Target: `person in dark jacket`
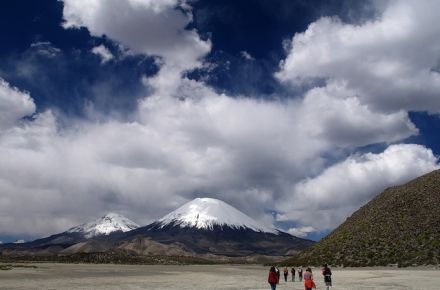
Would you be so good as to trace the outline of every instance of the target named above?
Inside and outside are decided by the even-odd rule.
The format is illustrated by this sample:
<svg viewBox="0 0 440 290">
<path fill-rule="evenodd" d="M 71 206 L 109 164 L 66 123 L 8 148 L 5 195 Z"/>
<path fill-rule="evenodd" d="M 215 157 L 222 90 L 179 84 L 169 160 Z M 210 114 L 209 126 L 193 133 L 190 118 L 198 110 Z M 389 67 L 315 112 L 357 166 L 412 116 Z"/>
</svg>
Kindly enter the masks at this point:
<svg viewBox="0 0 440 290">
<path fill-rule="evenodd" d="M 298 270 L 299 281 L 301 282 L 303 277 L 303 270 L 304 269 L 300 268 Z"/>
<path fill-rule="evenodd" d="M 268 283 L 270 284 L 271 288 L 271 290 L 275 290 L 277 285 L 279 281 L 279 277 L 276 272 L 276 270 L 274 266 L 273 265 L 270 269 L 268 279 Z"/>
<path fill-rule="evenodd" d="M 326 263 L 325 265 L 324 263 L 322 271 L 322 275 L 324 276 L 324 280 L 326 287 L 327 290 L 329 290 L 332 285 L 332 280 L 331 278 L 332 274 L 331 270 Z"/>
<path fill-rule="evenodd" d="M 293 267 L 291 268 L 292 282 L 295 282 L 295 268 Z"/>
<path fill-rule="evenodd" d="M 285 266 L 283 271 L 285 282 L 287 282 L 288 272 L 288 268 L 286 267 Z"/>
</svg>

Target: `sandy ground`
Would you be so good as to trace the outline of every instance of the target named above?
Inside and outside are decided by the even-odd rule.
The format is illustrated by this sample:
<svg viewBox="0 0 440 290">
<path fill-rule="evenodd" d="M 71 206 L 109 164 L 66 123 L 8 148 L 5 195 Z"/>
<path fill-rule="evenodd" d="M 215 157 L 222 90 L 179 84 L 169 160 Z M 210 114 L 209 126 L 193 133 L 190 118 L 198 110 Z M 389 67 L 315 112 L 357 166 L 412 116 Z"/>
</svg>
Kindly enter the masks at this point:
<svg viewBox="0 0 440 290">
<path fill-rule="evenodd" d="M 35 264 L 38 268 L 16 268 L 6 271 L 0 271 L 0 289 L 55 289 L 59 290 L 64 289 L 74 290 L 85 289 L 172 289 L 196 289 L 200 290 L 213 289 L 270 289 L 267 280 L 268 267 L 258 266 L 234 266 L 230 265 L 200 266 L 175 266 L 93 265 L 77 264 L 73 265 L 63 264 Z M 334 289 L 348 289 L 352 290 L 375 289 L 399 290 L 418 289 L 440 289 L 440 271 L 432 269 L 377 269 L 333 269 Z M 286 284 L 283 278 L 277 289 L 304 289 L 301 282 L 291 282 L 291 276 Z M 325 289 L 318 269 L 314 270 L 318 289 Z"/>
</svg>

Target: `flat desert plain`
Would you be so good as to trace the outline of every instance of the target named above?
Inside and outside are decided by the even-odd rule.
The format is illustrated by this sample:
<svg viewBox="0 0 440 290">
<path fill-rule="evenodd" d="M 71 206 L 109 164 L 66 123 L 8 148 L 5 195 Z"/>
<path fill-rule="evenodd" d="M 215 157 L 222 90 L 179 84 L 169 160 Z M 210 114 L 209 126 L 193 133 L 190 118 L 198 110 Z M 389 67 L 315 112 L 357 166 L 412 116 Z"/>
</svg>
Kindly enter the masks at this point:
<svg viewBox="0 0 440 290">
<path fill-rule="evenodd" d="M 204 266 L 200 265 L 184 266 L 142 265 L 101 265 L 79 264 L 47 264 L 33 264 L 37 268 L 16 268 L 0 271 L 0 289 L 46 289 L 67 289 L 71 290 L 84 289 L 167 289 L 197 289 L 201 290 L 214 289 L 270 289 L 267 281 L 268 267 L 253 265 L 214 265 Z M 430 268 L 408 268 L 404 269 L 388 268 L 371 268 L 367 269 L 333 269 L 333 276 L 334 284 L 332 289 L 348 289 L 352 290 L 375 289 L 399 290 L 420 289 L 440 289 L 440 271 Z M 277 289 L 304 289 L 301 282 L 292 282 L 289 275 L 288 282 L 284 282 L 283 276 Z M 313 269 L 318 289 L 325 289 L 319 269 Z"/>
</svg>

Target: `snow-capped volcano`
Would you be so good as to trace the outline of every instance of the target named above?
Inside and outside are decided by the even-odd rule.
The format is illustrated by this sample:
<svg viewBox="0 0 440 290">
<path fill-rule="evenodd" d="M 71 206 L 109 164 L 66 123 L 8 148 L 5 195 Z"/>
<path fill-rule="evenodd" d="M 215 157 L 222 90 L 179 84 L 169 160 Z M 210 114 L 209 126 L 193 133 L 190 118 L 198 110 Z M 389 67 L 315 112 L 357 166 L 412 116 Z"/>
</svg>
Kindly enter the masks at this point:
<svg viewBox="0 0 440 290">
<path fill-rule="evenodd" d="M 127 218 L 119 214 L 113 213 L 109 213 L 104 216 L 94 221 L 77 226 L 72 228 L 67 231 L 69 233 L 81 233 L 87 238 L 91 238 L 96 236 L 105 235 L 109 235 L 110 233 L 120 231 L 125 232 L 130 231 L 139 227 L 139 225 Z"/>
<path fill-rule="evenodd" d="M 92 222 L 83 224 L 72 228 L 64 232 L 22 244 L 9 244 L 0 246 L 0 255 L 7 253 L 11 255 L 27 253 L 52 256 L 57 254 L 68 255 L 79 253 L 92 253 L 109 251 L 108 256 L 113 250 L 119 253 L 126 251 L 130 256 L 134 254 L 145 255 L 202 255 L 209 254 L 234 257 L 260 255 L 269 256 L 275 256 L 290 255 L 311 246 L 315 242 L 295 237 L 289 234 L 261 224 L 233 207 L 222 201 L 210 198 L 197 198 L 165 216 L 161 219 L 143 227 L 139 227 L 136 223 L 118 214 L 108 214 Z"/>
<path fill-rule="evenodd" d="M 225 227 L 225 226 L 236 229 L 250 229 L 257 232 L 262 232 L 278 234 L 276 229 L 264 226 L 245 214 L 221 200 L 210 198 L 196 198 L 158 220 L 157 223 L 161 229 L 162 228 L 168 225 L 180 226 L 182 228 L 187 227 L 201 229 L 208 229 L 212 230 L 216 226 Z"/>
</svg>

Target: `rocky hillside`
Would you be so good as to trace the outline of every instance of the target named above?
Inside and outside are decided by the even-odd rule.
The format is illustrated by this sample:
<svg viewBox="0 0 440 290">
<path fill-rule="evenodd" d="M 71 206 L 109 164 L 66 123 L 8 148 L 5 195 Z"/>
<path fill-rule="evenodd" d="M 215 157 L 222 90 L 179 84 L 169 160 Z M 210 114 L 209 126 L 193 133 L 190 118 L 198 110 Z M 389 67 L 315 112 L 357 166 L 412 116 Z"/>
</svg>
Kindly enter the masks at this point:
<svg viewBox="0 0 440 290">
<path fill-rule="evenodd" d="M 436 170 L 401 186 L 390 187 L 356 212 L 334 231 L 314 246 L 292 259 L 285 261 L 286 264 L 319 265 L 325 262 L 333 265 L 356 266 L 362 266 L 396 264 L 400 266 L 431 264 L 438 264 L 440 260 L 440 170 Z"/>
</svg>

